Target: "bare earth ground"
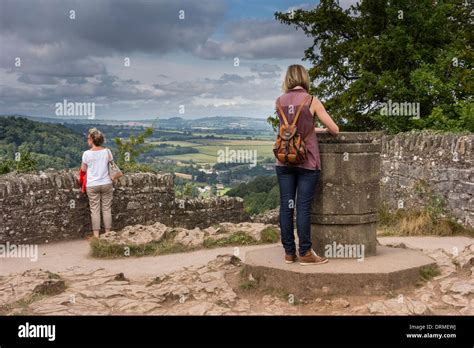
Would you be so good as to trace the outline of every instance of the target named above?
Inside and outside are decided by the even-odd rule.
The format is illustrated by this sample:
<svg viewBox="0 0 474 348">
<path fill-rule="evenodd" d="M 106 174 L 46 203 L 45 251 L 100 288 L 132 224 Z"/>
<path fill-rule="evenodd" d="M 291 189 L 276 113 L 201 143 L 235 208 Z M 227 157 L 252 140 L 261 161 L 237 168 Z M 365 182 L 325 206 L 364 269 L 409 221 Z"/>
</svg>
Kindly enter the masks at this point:
<svg viewBox="0 0 474 348">
<path fill-rule="evenodd" d="M 207 249 L 184 253 L 149 257 L 116 259 L 108 260 L 90 258 L 89 245 L 87 241 L 74 241 L 39 246 L 40 257 L 36 263 L 24 259 L 0 258 L 0 313 L 8 315 L 26 314 L 39 315 L 61 315 L 110 314 L 121 315 L 136 314 L 159 315 L 314 315 L 329 314 L 346 315 L 381 314 L 437 314 L 474 315 L 474 245 L 473 238 L 463 237 L 379 237 L 380 244 L 418 249 L 435 259 L 440 268 L 441 274 L 413 288 L 382 296 L 355 296 L 318 298 L 304 304 L 292 295 L 252 286 L 252 279 L 242 279 L 240 274 L 241 266 L 238 259 L 231 256 L 234 252 L 234 247 Z M 239 257 L 244 261 L 246 251 L 269 247 L 267 245 L 239 246 Z"/>
</svg>

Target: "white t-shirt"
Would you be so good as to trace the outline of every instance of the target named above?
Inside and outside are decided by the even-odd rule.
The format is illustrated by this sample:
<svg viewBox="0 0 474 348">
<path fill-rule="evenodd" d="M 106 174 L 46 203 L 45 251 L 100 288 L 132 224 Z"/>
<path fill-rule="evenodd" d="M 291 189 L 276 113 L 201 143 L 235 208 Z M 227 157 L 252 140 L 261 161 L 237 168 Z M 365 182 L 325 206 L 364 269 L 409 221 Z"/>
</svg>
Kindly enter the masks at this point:
<svg viewBox="0 0 474 348">
<path fill-rule="evenodd" d="M 82 162 L 86 164 L 87 168 L 86 187 L 96 186 L 110 184 L 112 183 L 108 170 L 108 164 L 109 160 L 112 160 L 112 154 L 106 149 L 96 151 L 88 150 L 84 152 L 82 158 Z"/>
</svg>

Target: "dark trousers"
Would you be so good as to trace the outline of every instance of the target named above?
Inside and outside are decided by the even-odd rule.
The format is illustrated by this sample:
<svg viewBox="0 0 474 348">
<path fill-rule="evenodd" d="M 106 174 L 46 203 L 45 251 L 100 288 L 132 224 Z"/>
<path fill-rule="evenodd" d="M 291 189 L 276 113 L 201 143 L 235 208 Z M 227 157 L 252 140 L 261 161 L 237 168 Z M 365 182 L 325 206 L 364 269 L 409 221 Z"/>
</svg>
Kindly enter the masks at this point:
<svg viewBox="0 0 474 348">
<path fill-rule="evenodd" d="M 286 254 L 294 255 L 296 252 L 293 217 L 295 206 L 297 211 L 296 221 L 299 244 L 299 254 L 303 255 L 312 247 L 311 238 L 311 226 L 310 219 L 311 207 L 315 191 L 320 175 L 320 170 L 311 170 L 297 167 L 287 166 L 278 166 L 277 164 L 276 169 L 279 184 L 280 194 L 280 226 L 282 243 Z"/>
</svg>

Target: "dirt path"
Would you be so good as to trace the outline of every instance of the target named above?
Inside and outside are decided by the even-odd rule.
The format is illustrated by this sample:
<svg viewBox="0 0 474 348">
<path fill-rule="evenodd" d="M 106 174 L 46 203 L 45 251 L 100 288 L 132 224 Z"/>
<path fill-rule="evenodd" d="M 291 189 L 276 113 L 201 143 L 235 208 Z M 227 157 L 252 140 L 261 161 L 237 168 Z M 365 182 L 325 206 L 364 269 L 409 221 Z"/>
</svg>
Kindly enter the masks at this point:
<svg viewBox="0 0 474 348">
<path fill-rule="evenodd" d="M 53 272 L 61 271 L 73 268 L 79 268 L 87 271 L 91 271 L 102 268 L 111 272 L 122 272 L 131 277 L 143 277 L 156 276 L 178 270 L 184 267 L 203 265 L 214 259 L 218 255 L 234 253 L 234 247 L 227 247 L 212 249 L 203 249 L 185 253 L 173 254 L 135 258 L 109 259 L 97 259 L 89 256 L 89 243 L 84 240 L 38 245 L 38 259 L 35 263 L 29 259 L 21 258 L 0 258 L 0 272 L 2 276 L 25 271 L 30 269 L 39 268 Z M 454 247 L 462 251 L 466 245 L 472 244 L 472 238 L 460 236 L 450 237 L 377 237 L 382 245 L 404 243 L 408 248 L 428 250 L 443 249 L 447 252 L 452 252 Z M 270 243 L 265 245 L 245 246 L 239 246 L 239 256 L 244 262 L 246 251 L 269 247 Z"/>
<path fill-rule="evenodd" d="M 85 241 L 72 241 L 39 246 L 39 258 L 35 263 L 28 259 L 0 258 L 0 314 L 73 315 L 151 314 L 156 315 L 237 315 L 308 315 L 333 314 L 344 315 L 418 315 L 427 314 L 472 315 L 474 306 L 474 283 L 472 272 L 473 239 L 466 237 L 379 237 L 380 244 L 420 249 L 437 262 L 441 269 L 441 274 L 419 287 L 401 290 L 392 294 L 376 296 L 333 296 L 317 298 L 306 302 L 290 301 L 290 295 L 242 285 L 241 269 L 230 256 L 216 257 L 220 255 L 234 254 L 234 247 L 198 250 L 193 252 L 136 258 L 108 259 L 97 259 L 89 256 L 89 244 Z M 46 284 L 65 287 L 47 296 L 37 296 L 37 287 Z M 266 248 L 275 244 L 239 247 L 239 257 L 245 261 L 246 252 Z M 118 272 L 126 275 L 117 277 Z"/>
<path fill-rule="evenodd" d="M 135 278 L 157 276 L 191 266 L 205 265 L 210 261 L 215 259 L 217 255 L 230 254 L 234 254 L 234 247 L 227 247 L 212 249 L 203 249 L 191 252 L 184 253 L 142 257 L 137 258 L 105 259 L 97 259 L 89 256 L 89 243 L 84 240 L 38 245 L 38 260 L 35 262 L 25 258 L 0 258 L 0 276 L 23 272 L 30 269 L 35 269 L 39 268 L 53 272 L 58 272 L 74 268 L 78 268 L 85 271 L 92 271 L 99 268 L 103 268 L 108 271 L 118 273 L 122 272 L 129 277 Z M 239 257 L 244 260 L 246 251 L 269 247 L 270 243 L 265 245 L 245 246 L 239 246 Z"/>
</svg>

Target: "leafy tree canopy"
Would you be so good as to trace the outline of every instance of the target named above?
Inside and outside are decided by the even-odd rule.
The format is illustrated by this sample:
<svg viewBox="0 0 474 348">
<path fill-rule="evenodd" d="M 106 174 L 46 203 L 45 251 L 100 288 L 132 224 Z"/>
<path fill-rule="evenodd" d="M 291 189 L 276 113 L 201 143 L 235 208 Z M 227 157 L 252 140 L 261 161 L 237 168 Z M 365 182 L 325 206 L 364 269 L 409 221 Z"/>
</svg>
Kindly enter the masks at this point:
<svg viewBox="0 0 474 348">
<path fill-rule="evenodd" d="M 313 45 L 304 52 L 304 59 L 312 64 L 309 72 L 314 85 L 311 92 L 323 101 L 328 111 L 345 130 L 386 130 L 393 133 L 423 128 L 458 131 L 474 131 L 473 94 L 473 53 L 472 49 L 473 31 L 472 21 L 473 1 L 462 0 L 364 0 L 346 10 L 342 9 L 337 0 L 321 0 L 317 7 L 309 11 L 299 10 L 289 13 L 275 13 L 276 18 L 283 23 L 294 26 L 314 39 Z M 408 105 L 419 105 L 419 114 L 400 115 L 400 112 L 386 112 L 388 103 L 399 106 Z"/>
</svg>

